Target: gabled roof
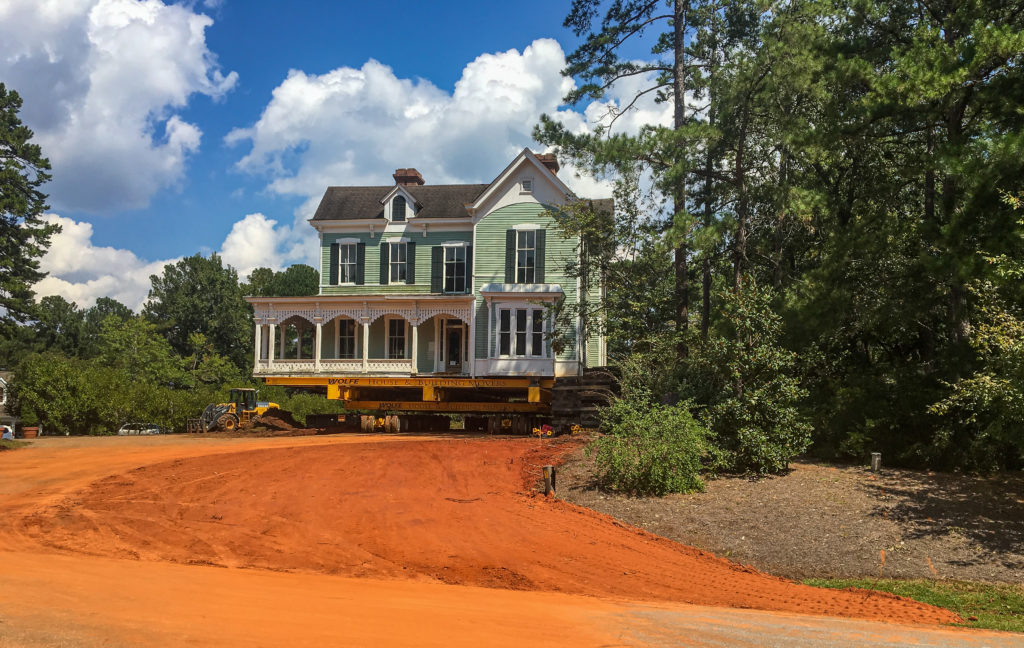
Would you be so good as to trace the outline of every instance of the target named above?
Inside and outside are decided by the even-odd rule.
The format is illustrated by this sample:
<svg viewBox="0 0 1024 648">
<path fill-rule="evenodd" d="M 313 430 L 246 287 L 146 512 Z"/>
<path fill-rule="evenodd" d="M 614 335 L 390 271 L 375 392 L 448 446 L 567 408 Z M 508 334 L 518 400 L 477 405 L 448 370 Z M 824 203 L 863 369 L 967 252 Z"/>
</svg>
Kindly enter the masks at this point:
<svg viewBox="0 0 1024 648">
<path fill-rule="evenodd" d="M 576 198 L 574 193 L 549 169 L 543 164 L 529 148 L 525 148 L 471 203 L 466 201 L 470 211 L 474 212 L 492 196 L 521 163 L 523 159 L 532 164 L 538 172 L 550 182 L 570 201 Z"/>
<path fill-rule="evenodd" d="M 457 218 L 470 219 L 470 213 L 486 202 L 524 161 L 534 166 L 539 174 L 550 182 L 571 201 L 577 199 L 571 190 L 527 147 L 489 184 L 440 185 L 333 186 L 328 187 L 311 221 L 340 221 L 349 220 L 384 219 L 384 202 L 399 190 L 413 197 L 416 203 L 416 219 L 445 218 Z M 593 200 L 595 208 L 612 210 L 612 199 Z"/>
<path fill-rule="evenodd" d="M 384 211 L 381 200 L 396 188 L 394 184 L 385 186 L 333 186 L 328 188 L 312 220 L 319 221 L 369 219 L 384 219 Z M 420 207 L 416 215 L 416 219 L 429 218 L 470 218 L 464 206 L 474 201 L 489 185 L 483 184 L 468 184 L 466 185 L 428 185 L 403 187 L 416 201 Z"/>
</svg>

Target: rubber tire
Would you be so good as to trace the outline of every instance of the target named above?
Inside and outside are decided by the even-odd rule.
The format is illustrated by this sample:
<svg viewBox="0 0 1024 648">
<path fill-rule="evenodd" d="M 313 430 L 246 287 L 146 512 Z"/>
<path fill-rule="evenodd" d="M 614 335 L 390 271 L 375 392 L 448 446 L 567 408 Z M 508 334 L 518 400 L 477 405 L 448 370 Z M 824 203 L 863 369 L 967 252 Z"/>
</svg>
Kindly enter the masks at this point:
<svg viewBox="0 0 1024 648">
<path fill-rule="evenodd" d="M 229 413 L 221 416 L 217 419 L 217 426 L 219 430 L 226 432 L 232 432 L 238 429 L 239 423 L 237 416 Z"/>
</svg>

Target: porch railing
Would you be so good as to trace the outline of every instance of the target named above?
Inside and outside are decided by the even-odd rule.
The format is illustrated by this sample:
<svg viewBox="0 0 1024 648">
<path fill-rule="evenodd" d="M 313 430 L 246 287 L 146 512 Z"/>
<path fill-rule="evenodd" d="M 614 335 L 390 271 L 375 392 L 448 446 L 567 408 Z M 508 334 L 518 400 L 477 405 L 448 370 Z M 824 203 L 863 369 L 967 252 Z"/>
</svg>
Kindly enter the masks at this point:
<svg viewBox="0 0 1024 648">
<path fill-rule="evenodd" d="M 312 359 L 275 359 L 271 364 L 265 358 L 255 366 L 255 375 L 316 374 L 316 362 Z M 367 374 L 377 374 L 412 373 L 412 359 L 371 359 L 367 361 Z M 319 364 L 319 374 L 358 374 L 363 373 L 363 363 L 361 359 L 320 359 Z"/>
</svg>

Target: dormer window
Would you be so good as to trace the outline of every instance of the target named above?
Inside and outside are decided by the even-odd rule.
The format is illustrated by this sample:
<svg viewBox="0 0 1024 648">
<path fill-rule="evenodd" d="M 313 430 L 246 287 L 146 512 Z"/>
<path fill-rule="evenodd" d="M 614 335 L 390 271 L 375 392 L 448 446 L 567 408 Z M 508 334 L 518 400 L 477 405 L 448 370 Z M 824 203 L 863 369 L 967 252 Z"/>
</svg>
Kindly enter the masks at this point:
<svg viewBox="0 0 1024 648">
<path fill-rule="evenodd" d="M 394 198 L 392 202 L 392 221 L 397 222 L 406 221 L 406 199 L 400 195 Z"/>
</svg>

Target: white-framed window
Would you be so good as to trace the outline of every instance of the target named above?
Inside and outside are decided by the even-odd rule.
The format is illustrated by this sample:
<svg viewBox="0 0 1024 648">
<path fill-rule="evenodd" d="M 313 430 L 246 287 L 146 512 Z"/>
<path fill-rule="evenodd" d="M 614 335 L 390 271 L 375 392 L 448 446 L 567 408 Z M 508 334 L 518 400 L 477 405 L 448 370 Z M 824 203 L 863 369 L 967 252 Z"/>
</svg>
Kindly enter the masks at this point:
<svg viewBox="0 0 1024 648">
<path fill-rule="evenodd" d="M 340 284 L 355 284 L 357 279 L 358 252 L 356 243 L 339 244 L 338 249 L 339 266 L 338 271 L 338 280 Z"/>
<path fill-rule="evenodd" d="M 528 307 L 499 308 L 497 325 L 498 341 L 498 357 L 547 357 L 544 342 L 544 334 L 546 330 L 546 322 L 543 308 Z"/>
<path fill-rule="evenodd" d="M 535 279 L 536 263 L 536 230 L 518 230 L 516 233 L 516 283 L 534 283 Z"/>
<path fill-rule="evenodd" d="M 388 243 L 389 247 L 389 283 L 394 284 L 405 283 L 407 279 L 407 243 L 403 242 Z"/>
<path fill-rule="evenodd" d="M 406 220 L 406 200 L 404 196 L 398 195 L 392 201 L 392 221 L 397 222 L 401 222 Z"/>
<path fill-rule="evenodd" d="M 407 333 L 407 324 L 406 320 L 399 318 L 390 318 L 386 320 L 386 357 L 390 359 L 402 359 L 406 358 L 407 344 L 406 345 Z"/>
<path fill-rule="evenodd" d="M 520 186 L 520 194 L 531 194 L 533 190 L 533 179 L 531 178 L 521 179 Z"/>
<path fill-rule="evenodd" d="M 341 359 L 354 359 L 358 357 L 358 327 L 355 320 L 349 319 L 337 319 L 338 334 L 337 357 Z"/>
<path fill-rule="evenodd" d="M 467 279 L 466 246 L 462 245 L 444 245 L 444 276 L 443 291 L 449 293 L 462 293 L 466 292 Z"/>
</svg>

